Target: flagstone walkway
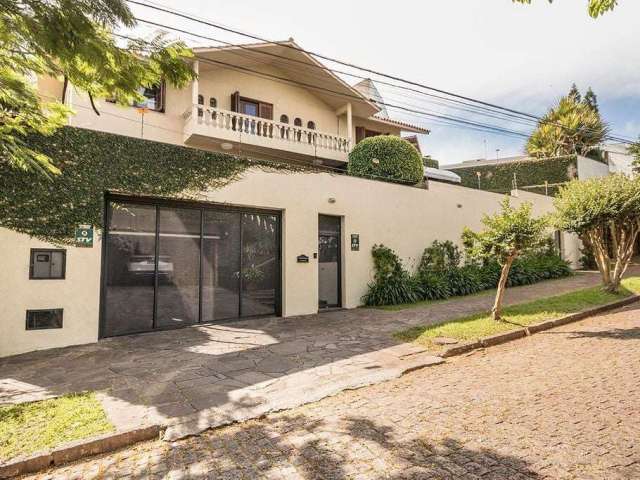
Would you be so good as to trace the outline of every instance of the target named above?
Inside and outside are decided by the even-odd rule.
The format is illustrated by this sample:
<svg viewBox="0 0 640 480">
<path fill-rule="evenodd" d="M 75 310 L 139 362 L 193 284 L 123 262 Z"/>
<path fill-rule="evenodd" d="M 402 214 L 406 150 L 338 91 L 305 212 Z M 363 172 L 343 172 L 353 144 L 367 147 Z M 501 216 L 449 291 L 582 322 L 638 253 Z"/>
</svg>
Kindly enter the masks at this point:
<svg viewBox="0 0 640 480">
<path fill-rule="evenodd" d="M 110 419 L 119 430 L 153 424 L 168 426 L 164 437 L 169 440 L 200 432 L 210 427 L 258 417 L 268 412 L 291 408 L 335 394 L 343 390 L 376 383 L 400 376 L 404 372 L 443 361 L 415 345 L 399 343 L 391 337 L 393 332 L 415 325 L 437 323 L 489 308 L 493 299 L 491 291 L 487 293 L 400 311 L 361 309 L 338 311 L 301 317 L 249 320 L 108 339 L 89 345 L 49 350 L 0 359 L 0 403 L 31 401 L 67 393 L 88 390 L 97 391 Z M 594 285 L 600 281 L 596 273 L 583 273 L 570 278 L 545 282 L 530 286 L 508 289 L 506 299 L 509 305 Z"/>
</svg>

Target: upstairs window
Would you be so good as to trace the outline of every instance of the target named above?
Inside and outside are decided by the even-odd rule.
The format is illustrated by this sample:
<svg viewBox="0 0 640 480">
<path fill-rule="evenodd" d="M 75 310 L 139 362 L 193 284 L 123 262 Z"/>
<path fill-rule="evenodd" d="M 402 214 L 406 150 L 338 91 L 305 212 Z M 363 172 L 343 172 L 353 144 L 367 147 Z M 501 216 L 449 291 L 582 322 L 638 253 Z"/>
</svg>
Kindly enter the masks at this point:
<svg viewBox="0 0 640 480">
<path fill-rule="evenodd" d="M 287 115 L 283 114 L 280 117 L 280 123 L 287 124 L 289 123 L 289 119 Z"/>
<path fill-rule="evenodd" d="M 210 97 L 209 102 L 210 107 L 213 108 L 217 108 L 217 99 L 213 97 Z"/>
<path fill-rule="evenodd" d="M 146 99 L 141 102 L 134 103 L 134 106 L 139 107 L 143 107 L 153 111 L 164 112 L 165 104 L 165 86 L 163 81 L 162 83 L 148 88 L 146 87 L 139 87 L 138 92 Z"/>
<path fill-rule="evenodd" d="M 307 128 L 311 130 L 315 130 L 316 128 L 315 122 L 311 121 L 308 121 L 307 126 Z"/>
<path fill-rule="evenodd" d="M 271 120 L 273 120 L 273 104 L 253 99 L 240 96 L 239 92 L 235 92 L 231 97 L 231 106 L 233 111 L 249 116 L 253 116 Z"/>
<path fill-rule="evenodd" d="M 198 105 L 204 105 L 204 96 L 201 94 L 200 93 L 197 97 L 197 101 Z"/>
<path fill-rule="evenodd" d="M 302 127 L 302 119 L 298 117 L 294 119 L 294 126 Z"/>
</svg>

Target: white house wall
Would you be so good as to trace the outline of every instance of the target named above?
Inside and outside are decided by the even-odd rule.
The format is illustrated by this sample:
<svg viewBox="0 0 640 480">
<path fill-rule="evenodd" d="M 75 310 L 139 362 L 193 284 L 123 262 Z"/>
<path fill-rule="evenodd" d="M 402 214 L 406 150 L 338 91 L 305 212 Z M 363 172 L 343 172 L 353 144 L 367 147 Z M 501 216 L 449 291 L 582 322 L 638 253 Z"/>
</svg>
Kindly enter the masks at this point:
<svg viewBox="0 0 640 480">
<path fill-rule="evenodd" d="M 503 196 L 495 194 L 431 181 L 429 190 L 339 175 L 270 172 L 256 170 L 246 172 L 242 179 L 223 188 L 201 195 L 203 201 L 282 210 L 283 316 L 311 314 L 318 310 L 318 262 L 312 257 L 318 247 L 318 214 L 342 216 L 343 274 L 342 304 L 348 308 L 357 307 L 373 276 L 371 250 L 372 245 L 382 243 L 394 249 L 409 268 L 414 268 L 424 248 L 435 240 L 450 240 L 459 242 L 463 227 L 479 228 L 482 213 L 495 213 Z M 94 342 L 98 336 L 101 254 L 99 237 L 92 248 L 67 248 L 67 274 L 65 280 L 29 280 L 29 248 L 46 247 L 46 243 L 6 229 L 0 229 L 0 322 L 0 357 L 38 349 Z M 64 328 L 57 330 L 25 331 L 26 309 L 64 308 Z M 548 197 L 522 192 L 512 202 L 532 201 L 536 216 L 551 211 L 553 201 Z M 350 251 L 350 234 L 360 234 L 360 251 Z M 303 254 L 311 258 L 309 263 L 297 263 L 296 257 Z M 564 249 L 572 248 L 567 238 Z"/>
</svg>

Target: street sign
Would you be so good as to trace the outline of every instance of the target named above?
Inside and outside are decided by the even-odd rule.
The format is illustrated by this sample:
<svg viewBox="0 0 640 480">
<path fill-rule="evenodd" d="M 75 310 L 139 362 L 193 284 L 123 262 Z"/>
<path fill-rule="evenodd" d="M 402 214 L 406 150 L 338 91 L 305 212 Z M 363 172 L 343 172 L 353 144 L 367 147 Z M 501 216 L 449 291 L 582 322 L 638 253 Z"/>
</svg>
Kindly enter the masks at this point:
<svg viewBox="0 0 640 480">
<path fill-rule="evenodd" d="M 359 234 L 351 234 L 351 250 L 354 251 L 359 251 L 360 242 L 359 239 Z"/>
<path fill-rule="evenodd" d="M 75 241 L 77 246 L 82 247 L 93 247 L 93 225 L 77 225 L 75 231 Z"/>
</svg>

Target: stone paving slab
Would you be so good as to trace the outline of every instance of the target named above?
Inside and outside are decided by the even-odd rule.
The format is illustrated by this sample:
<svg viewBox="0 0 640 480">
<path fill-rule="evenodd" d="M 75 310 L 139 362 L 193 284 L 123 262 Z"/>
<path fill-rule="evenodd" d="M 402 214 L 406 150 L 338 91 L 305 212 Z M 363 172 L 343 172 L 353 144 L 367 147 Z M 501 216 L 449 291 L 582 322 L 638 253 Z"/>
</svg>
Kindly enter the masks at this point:
<svg viewBox="0 0 640 480">
<path fill-rule="evenodd" d="M 414 372 L 400 378 L 361 389 L 341 393 L 312 404 L 214 430 L 176 442 L 153 441 L 47 472 L 30 480 L 129 478 L 133 479 L 277 479 L 300 480 L 323 479 L 396 480 L 521 480 L 528 479 L 591 480 L 628 480 L 640 478 L 640 414 L 640 303 L 615 311 L 453 359 L 444 364 Z"/>
<path fill-rule="evenodd" d="M 421 324 L 436 323 L 490 308 L 493 299 L 491 293 L 393 312 L 376 309 L 362 309 L 335 311 L 302 317 L 257 319 L 106 339 L 95 344 L 42 351 L 0 359 L 0 404 L 38 400 L 70 392 L 96 390 L 110 419 L 119 431 L 155 424 L 169 426 L 167 438 L 174 438 L 227 422 L 229 418 L 251 418 L 268 412 L 306 403 L 341 390 L 390 379 L 416 367 L 415 362 L 430 364 L 439 361 L 432 357 L 411 359 L 422 352 L 421 347 L 399 343 L 390 336 L 395 331 Z M 586 274 L 507 290 L 506 303 L 517 303 L 594 285 L 599 281 L 598 274 Z"/>
</svg>

